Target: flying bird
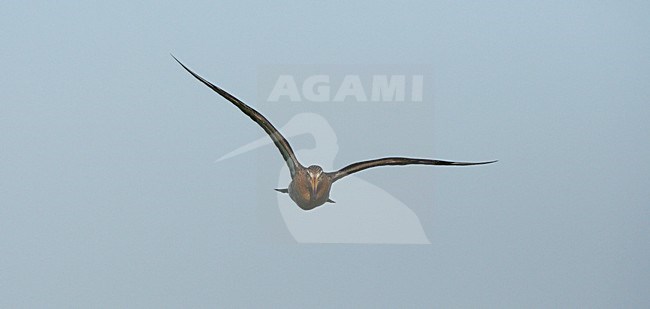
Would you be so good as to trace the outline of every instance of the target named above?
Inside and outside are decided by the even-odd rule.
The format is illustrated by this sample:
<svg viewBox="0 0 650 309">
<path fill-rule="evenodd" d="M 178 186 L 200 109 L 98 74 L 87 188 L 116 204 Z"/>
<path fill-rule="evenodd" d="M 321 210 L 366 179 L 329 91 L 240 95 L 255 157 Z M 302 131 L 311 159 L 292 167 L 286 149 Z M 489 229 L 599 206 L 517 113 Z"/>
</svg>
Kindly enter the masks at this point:
<svg viewBox="0 0 650 309">
<path fill-rule="evenodd" d="M 288 193 L 291 199 L 303 210 L 311 210 L 328 202 L 336 203 L 329 198 L 332 184 L 346 176 L 372 167 L 402 165 L 435 165 L 458 166 L 480 165 L 493 163 L 498 161 L 472 162 L 458 162 L 429 159 L 397 157 L 388 157 L 363 161 L 351 164 L 337 171 L 325 172 L 319 165 L 304 166 L 298 161 L 289 143 L 275 127 L 260 113 L 221 88 L 208 81 L 191 70 L 172 55 L 174 59 L 190 74 L 208 87 L 233 104 L 254 121 L 267 133 L 281 154 L 289 169 L 292 180 L 287 188 L 274 190 L 284 193 Z"/>
</svg>

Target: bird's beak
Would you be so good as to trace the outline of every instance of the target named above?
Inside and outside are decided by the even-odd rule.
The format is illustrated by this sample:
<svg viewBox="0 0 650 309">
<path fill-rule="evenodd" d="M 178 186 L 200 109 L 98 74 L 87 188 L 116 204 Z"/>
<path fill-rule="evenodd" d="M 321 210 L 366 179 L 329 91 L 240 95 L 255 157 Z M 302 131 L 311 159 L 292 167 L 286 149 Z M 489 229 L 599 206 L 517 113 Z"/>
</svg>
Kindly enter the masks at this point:
<svg viewBox="0 0 650 309">
<path fill-rule="evenodd" d="M 314 199 L 317 191 L 318 182 L 316 178 L 311 178 L 310 180 L 311 182 L 311 186 L 312 196 Z"/>
</svg>

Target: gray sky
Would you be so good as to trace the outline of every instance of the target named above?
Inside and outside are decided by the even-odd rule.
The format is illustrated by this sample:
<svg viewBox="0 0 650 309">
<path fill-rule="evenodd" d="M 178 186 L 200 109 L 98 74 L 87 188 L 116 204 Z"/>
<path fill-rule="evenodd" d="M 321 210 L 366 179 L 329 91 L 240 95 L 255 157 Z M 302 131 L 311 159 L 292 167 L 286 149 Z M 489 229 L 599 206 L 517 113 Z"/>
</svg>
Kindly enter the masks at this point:
<svg viewBox="0 0 650 309">
<path fill-rule="evenodd" d="M 207 1 L 189 4 L 115 2 L 78 4 L 50 2 L 5 1 L 0 6 L 0 51 L 3 61 L 0 90 L 0 307 L 161 307 L 212 307 L 216 305 L 398 305 L 458 307 L 650 307 L 649 116 L 650 78 L 649 4 L 642 2 L 476 2 L 280 1 L 253 3 Z M 386 168 L 359 173 L 358 177 L 389 192 L 417 214 L 431 245 L 297 245 L 279 214 L 275 191 L 283 162 L 271 145 L 216 164 L 218 157 L 263 136 L 263 132 L 236 109 L 191 78 L 169 56 L 170 51 L 199 73 L 259 109 L 280 128 L 298 113 L 311 112 L 324 116 L 337 134 L 339 150 L 333 166 L 386 155 L 407 155 L 466 161 L 500 159 L 496 165 L 467 168 L 421 167 Z M 259 92 L 266 66 L 295 66 L 332 65 L 334 75 L 347 66 L 414 68 L 426 67 L 425 100 L 419 104 L 262 102 Z M 309 149 L 318 143 L 307 135 L 291 139 L 295 149 Z"/>
</svg>

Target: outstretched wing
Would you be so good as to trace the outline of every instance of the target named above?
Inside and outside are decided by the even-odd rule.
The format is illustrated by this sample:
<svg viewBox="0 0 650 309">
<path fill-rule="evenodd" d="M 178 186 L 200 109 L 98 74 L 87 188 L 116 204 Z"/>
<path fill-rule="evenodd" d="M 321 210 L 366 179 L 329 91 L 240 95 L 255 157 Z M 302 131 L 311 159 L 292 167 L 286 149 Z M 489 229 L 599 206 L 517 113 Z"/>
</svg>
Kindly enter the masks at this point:
<svg viewBox="0 0 650 309">
<path fill-rule="evenodd" d="M 393 157 L 386 157 L 388 158 L 383 158 L 359 162 L 351 164 L 337 171 L 330 174 L 333 182 L 343 177 L 369 168 L 381 166 L 404 165 L 418 164 L 419 165 L 448 165 L 458 166 L 479 165 L 493 163 L 498 161 L 474 162 L 457 162 L 438 160 L 413 158 Z"/>
<path fill-rule="evenodd" d="M 261 114 L 249 106 L 227 92 L 211 83 L 192 71 L 172 55 L 173 58 L 187 71 L 193 76 L 207 86 L 232 103 L 264 129 L 264 130 L 270 137 L 282 155 L 289 168 L 292 179 L 297 168 L 302 166 L 298 162 L 292 149 L 288 142 L 270 122 L 270 121 Z"/>
</svg>

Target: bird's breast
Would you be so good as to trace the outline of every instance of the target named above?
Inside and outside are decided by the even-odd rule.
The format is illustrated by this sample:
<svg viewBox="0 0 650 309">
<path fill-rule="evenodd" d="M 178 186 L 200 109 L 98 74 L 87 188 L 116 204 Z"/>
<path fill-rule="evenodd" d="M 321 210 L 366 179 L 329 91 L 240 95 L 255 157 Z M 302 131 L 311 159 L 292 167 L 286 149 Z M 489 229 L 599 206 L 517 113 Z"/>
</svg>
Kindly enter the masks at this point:
<svg viewBox="0 0 650 309">
<path fill-rule="evenodd" d="M 294 179 L 289 186 L 289 194 L 292 200 L 301 208 L 305 210 L 309 210 L 324 204 L 329 199 L 330 183 L 313 183 L 310 181 L 298 181 Z"/>
</svg>

